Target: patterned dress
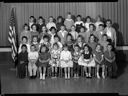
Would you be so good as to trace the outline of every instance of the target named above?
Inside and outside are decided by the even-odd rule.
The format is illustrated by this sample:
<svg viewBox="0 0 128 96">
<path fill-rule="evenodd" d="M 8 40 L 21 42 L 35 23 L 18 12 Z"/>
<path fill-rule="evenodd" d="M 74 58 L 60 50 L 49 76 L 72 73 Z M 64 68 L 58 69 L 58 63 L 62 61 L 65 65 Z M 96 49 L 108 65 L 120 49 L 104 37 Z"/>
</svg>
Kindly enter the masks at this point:
<svg viewBox="0 0 128 96">
<path fill-rule="evenodd" d="M 53 50 L 55 49 L 51 50 L 51 57 L 50 64 L 51 66 L 55 66 L 59 67 L 59 63 L 60 53 L 62 51 L 58 50 Z"/>
<path fill-rule="evenodd" d="M 81 55 L 82 54 L 78 51 L 79 52 L 73 52 L 72 56 L 73 62 L 73 68 L 75 73 L 78 73 L 79 72 L 79 68 L 78 61 Z"/>
</svg>

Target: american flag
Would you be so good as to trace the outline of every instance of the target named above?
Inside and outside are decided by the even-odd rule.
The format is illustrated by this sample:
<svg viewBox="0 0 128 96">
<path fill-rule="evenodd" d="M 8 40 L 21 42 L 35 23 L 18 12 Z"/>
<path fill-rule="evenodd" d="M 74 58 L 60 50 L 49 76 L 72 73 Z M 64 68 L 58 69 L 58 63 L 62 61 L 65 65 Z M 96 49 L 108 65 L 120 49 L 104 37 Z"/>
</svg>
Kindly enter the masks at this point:
<svg viewBox="0 0 128 96">
<path fill-rule="evenodd" d="M 18 41 L 17 36 L 16 32 L 17 34 L 16 29 L 16 21 L 15 12 L 15 8 L 12 8 L 11 10 L 11 14 L 9 22 L 9 32 L 8 39 L 11 45 L 11 54 L 12 58 L 14 61 L 15 63 L 17 54 L 18 49 L 17 51 L 17 45 L 18 42 L 17 39 Z"/>
</svg>

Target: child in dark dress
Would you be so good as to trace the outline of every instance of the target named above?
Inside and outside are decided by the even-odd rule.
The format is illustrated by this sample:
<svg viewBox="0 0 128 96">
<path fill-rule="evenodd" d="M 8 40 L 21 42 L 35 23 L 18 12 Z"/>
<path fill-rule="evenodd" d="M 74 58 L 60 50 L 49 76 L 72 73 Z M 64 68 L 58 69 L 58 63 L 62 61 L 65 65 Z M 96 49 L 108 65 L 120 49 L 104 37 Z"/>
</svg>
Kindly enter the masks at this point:
<svg viewBox="0 0 128 96">
<path fill-rule="evenodd" d="M 18 63 L 17 67 L 18 77 L 21 78 L 25 78 L 26 74 L 26 67 L 28 63 L 28 57 L 27 46 L 25 44 L 21 46 L 21 50 L 22 50 L 18 55 Z"/>
<path fill-rule="evenodd" d="M 108 75 L 111 79 L 111 77 L 116 77 L 117 75 L 117 66 L 115 61 L 116 57 L 115 59 L 115 54 L 112 50 L 113 46 L 112 48 L 112 44 L 108 44 L 107 47 L 107 51 L 104 52 L 105 62 L 106 65 L 108 70 Z"/>
<path fill-rule="evenodd" d="M 46 73 L 46 68 L 48 67 L 50 59 L 50 53 L 48 52 L 49 50 L 46 45 L 42 45 L 40 49 L 39 58 L 38 66 L 39 68 L 40 75 L 40 79 L 43 79 L 44 81 Z M 43 68 L 43 75 L 42 72 L 42 66 Z"/>
</svg>

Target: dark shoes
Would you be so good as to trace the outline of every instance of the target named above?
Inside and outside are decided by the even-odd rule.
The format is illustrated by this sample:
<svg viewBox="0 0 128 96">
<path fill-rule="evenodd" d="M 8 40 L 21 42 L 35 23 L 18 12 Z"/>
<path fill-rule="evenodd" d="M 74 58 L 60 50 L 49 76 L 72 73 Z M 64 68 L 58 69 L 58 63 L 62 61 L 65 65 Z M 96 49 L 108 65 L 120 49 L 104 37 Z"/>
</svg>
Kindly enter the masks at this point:
<svg viewBox="0 0 128 96">
<path fill-rule="evenodd" d="M 37 77 L 35 76 L 30 76 L 29 79 L 35 79 Z"/>
</svg>

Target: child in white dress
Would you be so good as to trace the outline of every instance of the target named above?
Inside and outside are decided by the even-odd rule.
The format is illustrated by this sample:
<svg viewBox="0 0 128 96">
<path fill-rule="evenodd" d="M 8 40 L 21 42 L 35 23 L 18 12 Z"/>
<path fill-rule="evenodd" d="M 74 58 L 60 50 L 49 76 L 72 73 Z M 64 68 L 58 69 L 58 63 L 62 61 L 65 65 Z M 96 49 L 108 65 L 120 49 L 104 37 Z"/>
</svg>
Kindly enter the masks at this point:
<svg viewBox="0 0 128 96">
<path fill-rule="evenodd" d="M 65 49 L 61 52 L 60 57 L 60 64 L 62 65 L 60 65 L 63 69 L 64 67 L 65 75 L 65 79 L 69 78 L 68 79 L 70 78 L 70 68 L 74 66 L 73 65 L 72 56 L 70 51 L 68 51 L 68 46 L 66 45 L 65 44 L 63 48 Z M 68 72 L 67 73 L 67 71 L 68 71 Z"/>
</svg>

